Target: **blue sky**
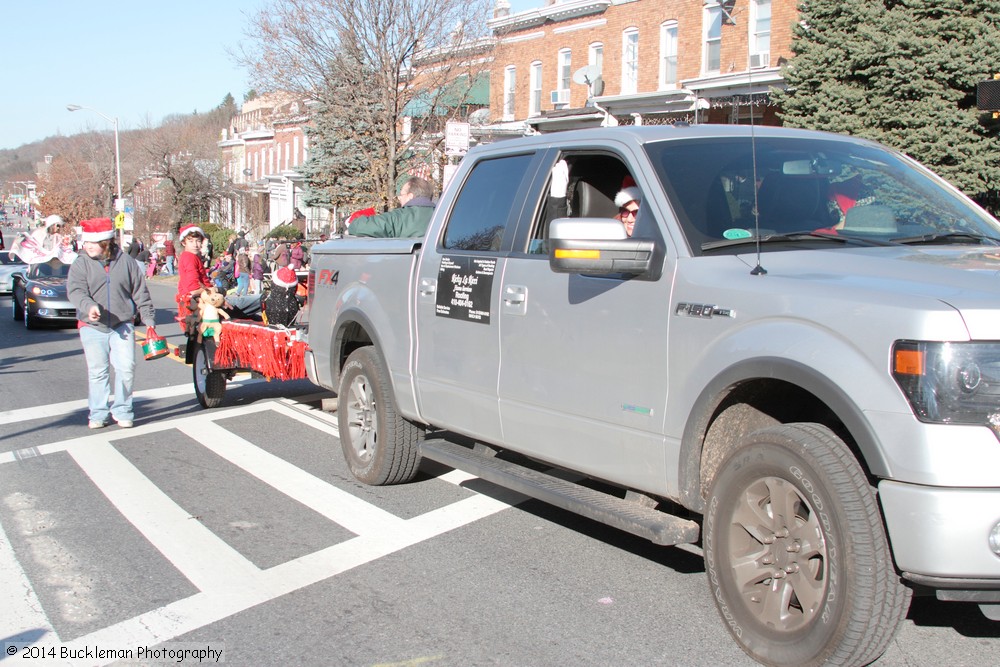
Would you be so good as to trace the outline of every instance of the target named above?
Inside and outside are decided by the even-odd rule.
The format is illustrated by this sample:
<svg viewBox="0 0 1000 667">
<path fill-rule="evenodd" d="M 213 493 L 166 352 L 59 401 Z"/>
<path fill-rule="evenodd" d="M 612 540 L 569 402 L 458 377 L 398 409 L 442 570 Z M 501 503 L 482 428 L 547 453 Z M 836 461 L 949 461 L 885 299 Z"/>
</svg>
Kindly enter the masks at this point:
<svg viewBox="0 0 1000 667">
<path fill-rule="evenodd" d="M 166 115 L 214 109 L 230 92 L 239 103 L 249 87 L 246 75 L 225 51 L 241 44 L 248 13 L 270 4 L 270 0 L 174 0 L 164 3 L 129 0 L 8 0 L 0 16 L 4 39 L 2 61 L 3 98 L 0 103 L 0 149 L 14 148 L 55 135 L 71 135 L 90 130 L 107 130 L 112 124 L 90 111 L 67 112 L 67 103 L 91 107 L 110 117 L 118 116 L 120 131 L 159 124 Z M 545 0 L 511 0 L 512 12 L 541 7 Z"/>
</svg>

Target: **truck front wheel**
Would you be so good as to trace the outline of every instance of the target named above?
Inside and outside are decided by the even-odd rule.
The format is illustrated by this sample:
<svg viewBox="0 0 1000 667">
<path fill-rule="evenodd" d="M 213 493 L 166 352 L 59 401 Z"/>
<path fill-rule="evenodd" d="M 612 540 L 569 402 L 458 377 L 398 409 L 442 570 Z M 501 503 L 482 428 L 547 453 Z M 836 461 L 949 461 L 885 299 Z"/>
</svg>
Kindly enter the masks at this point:
<svg viewBox="0 0 1000 667">
<path fill-rule="evenodd" d="M 419 446 L 424 430 L 398 415 L 388 373 L 380 357 L 372 346 L 357 348 L 349 357 L 342 370 L 338 396 L 339 434 L 344 455 L 352 474 L 360 481 L 373 485 L 384 485 L 409 482 L 415 477 L 420 463 Z"/>
<path fill-rule="evenodd" d="M 728 630 L 747 653 L 760 662 L 770 665 L 869 664 L 885 651 L 907 611 L 910 594 L 895 572 L 877 504 L 863 471 L 844 442 L 823 425 L 801 423 L 770 427 L 749 434 L 721 465 L 710 490 L 703 534 L 705 563 L 712 595 Z"/>
</svg>

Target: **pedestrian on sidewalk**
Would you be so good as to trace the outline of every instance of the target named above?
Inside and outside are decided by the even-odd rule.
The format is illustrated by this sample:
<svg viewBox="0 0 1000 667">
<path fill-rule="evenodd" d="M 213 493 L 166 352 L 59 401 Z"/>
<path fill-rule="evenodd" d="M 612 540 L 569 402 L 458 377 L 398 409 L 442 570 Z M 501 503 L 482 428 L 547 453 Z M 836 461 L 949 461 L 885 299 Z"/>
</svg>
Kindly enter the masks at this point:
<svg viewBox="0 0 1000 667">
<path fill-rule="evenodd" d="M 168 239 L 164 241 L 165 257 L 165 275 L 175 275 L 175 268 L 176 248 L 172 240 Z"/>
<path fill-rule="evenodd" d="M 109 415 L 123 428 L 133 427 L 133 387 L 135 364 L 135 319 L 137 315 L 147 327 L 147 337 L 155 324 L 155 309 L 143 274 L 137 263 L 118 246 L 111 218 L 99 218 L 81 221 L 82 251 L 70 267 L 67 282 L 68 297 L 77 310 L 78 327 L 88 369 L 88 386 L 89 428 L 98 429 L 107 425 Z M 115 375 L 112 403 L 111 378 L 112 367 Z"/>
<path fill-rule="evenodd" d="M 253 261 L 251 269 L 251 294 L 261 294 L 262 290 L 262 284 L 265 270 L 263 257 L 260 252 L 255 252 L 253 256 Z"/>
<path fill-rule="evenodd" d="M 235 267 L 236 267 L 236 296 L 242 296 L 247 295 L 249 287 L 251 275 L 251 263 L 245 246 L 240 246 L 237 251 Z"/>
</svg>

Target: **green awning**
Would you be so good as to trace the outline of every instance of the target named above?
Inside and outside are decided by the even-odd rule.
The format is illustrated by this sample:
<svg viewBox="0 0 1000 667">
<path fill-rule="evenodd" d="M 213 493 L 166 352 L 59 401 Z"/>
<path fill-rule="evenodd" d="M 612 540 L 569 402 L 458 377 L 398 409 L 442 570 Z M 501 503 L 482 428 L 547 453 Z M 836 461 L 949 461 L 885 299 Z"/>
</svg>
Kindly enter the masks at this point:
<svg viewBox="0 0 1000 667">
<path fill-rule="evenodd" d="M 468 75 L 462 74 L 445 86 L 429 90 L 419 91 L 404 107 L 402 115 L 414 117 L 422 117 L 430 115 L 447 115 L 454 109 L 461 106 L 488 106 L 490 90 L 489 72 L 480 72 L 475 76 L 470 84 Z"/>
</svg>

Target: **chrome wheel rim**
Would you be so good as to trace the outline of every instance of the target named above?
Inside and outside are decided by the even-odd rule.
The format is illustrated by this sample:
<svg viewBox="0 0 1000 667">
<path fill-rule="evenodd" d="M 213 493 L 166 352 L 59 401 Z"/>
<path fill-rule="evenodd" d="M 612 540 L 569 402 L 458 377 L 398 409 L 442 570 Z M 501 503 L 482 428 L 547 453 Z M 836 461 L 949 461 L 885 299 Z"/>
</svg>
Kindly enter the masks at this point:
<svg viewBox="0 0 1000 667">
<path fill-rule="evenodd" d="M 346 413 L 350 444 L 356 457 L 364 463 L 370 460 L 377 444 L 378 422 L 375 397 L 367 377 L 362 374 L 354 378 L 350 385 L 346 403 Z"/>
</svg>

